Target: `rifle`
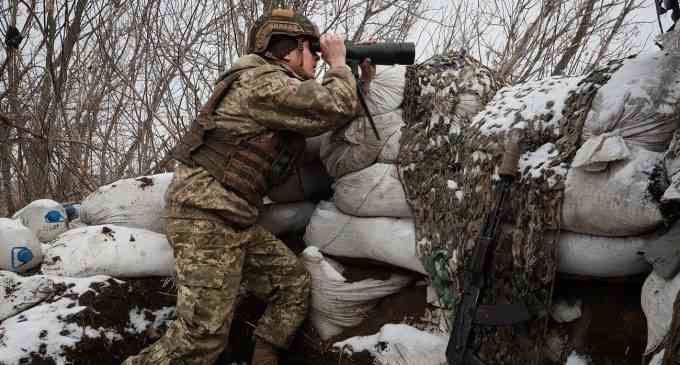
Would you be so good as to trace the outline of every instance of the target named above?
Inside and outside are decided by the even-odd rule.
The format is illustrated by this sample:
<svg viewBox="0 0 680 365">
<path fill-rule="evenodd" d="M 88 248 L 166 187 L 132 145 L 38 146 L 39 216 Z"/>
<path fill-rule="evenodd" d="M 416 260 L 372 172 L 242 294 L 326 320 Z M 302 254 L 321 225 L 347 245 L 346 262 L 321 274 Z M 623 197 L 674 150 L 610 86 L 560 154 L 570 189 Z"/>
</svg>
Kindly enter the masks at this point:
<svg viewBox="0 0 680 365">
<path fill-rule="evenodd" d="M 511 186 L 518 172 L 519 148 L 515 142 L 507 144 L 499 171 L 500 179 L 498 186 L 498 196 L 493 207 L 487 216 L 479 238 L 473 252 L 471 267 L 464 274 L 461 300 L 457 309 L 452 333 L 449 340 L 446 352 L 447 361 L 449 365 L 484 365 L 475 354 L 468 344 L 472 329 L 475 325 L 496 326 L 502 326 L 513 325 L 528 321 L 530 317 L 527 308 L 522 304 L 507 304 L 483 305 L 479 304 L 484 289 L 491 286 L 493 278 L 495 262 L 495 251 L 497 246 L 504 202 L 509 195 Z"/>
<path fill-rule="evenodd" d="M 370 124 L 377 139 L 381 139 L 371 114 L 367 105 L 363 91 L 363 82 L 359 79 L 358 67 L 366 58 L 370 59 L 373 65 L 393 65 L 397 64 L 404 65 L 412 65 L 415 60 L 415 44 L 410 42 L 402 43 L 394 43 L 390 42 L 370 44 L 362 44 L 354 45 L 350 42 L 346 42 L 346 60 L 351 69 L 353 74 L 357 80 L 357 89 L 359 100 L 369 120 Z M 310 44 L 310 50 L 313 52 L 320 52 L 320 43 L 315 41 Z"/>
</svg>

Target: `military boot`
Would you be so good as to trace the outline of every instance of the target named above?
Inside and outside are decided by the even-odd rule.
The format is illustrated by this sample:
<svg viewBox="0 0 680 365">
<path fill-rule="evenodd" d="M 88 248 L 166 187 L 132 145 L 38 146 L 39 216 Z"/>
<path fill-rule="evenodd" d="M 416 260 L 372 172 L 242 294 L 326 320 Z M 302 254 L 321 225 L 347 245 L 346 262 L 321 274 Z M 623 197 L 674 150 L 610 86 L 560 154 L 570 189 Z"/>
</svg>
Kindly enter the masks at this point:
<svg viewBox="0 0 680 365">
<path fill-rule="evenodd" d="M 260 339 L 256 339 L 254 351 L 251 363 L 251 365 L 278 365 L 278 355 L 276 350 L 274 346 Z"/>
</svg>

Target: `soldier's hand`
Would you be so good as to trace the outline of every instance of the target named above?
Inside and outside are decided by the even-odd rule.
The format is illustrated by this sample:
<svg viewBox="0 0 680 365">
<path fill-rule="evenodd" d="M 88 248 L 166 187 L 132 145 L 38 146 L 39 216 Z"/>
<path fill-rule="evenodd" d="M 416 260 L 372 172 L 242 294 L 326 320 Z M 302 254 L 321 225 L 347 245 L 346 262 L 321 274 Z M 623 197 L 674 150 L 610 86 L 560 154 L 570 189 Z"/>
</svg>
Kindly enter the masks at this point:
<svg viewBox="0 0 680 365">
<path fill-rule="evenodd" d="M 322 56 L 325 62 L 329 64 L 331 68 L 336 67 L 344 67 L 346 60 L 346 49 L 344 39 L 333 33 L 325 33 L 320 38 L 320 45 Z"/>
<path fill-rule="evenodd" d="M 363 93 L 366 95 L 369 93 L 370 85 L 371 81 L 375 78 L 376 72 L 376 66 L 372 63 L 370 58 L 362 60 L 360 64 L 361 75 L 360 75 Z M 369 41 L 358 43 L 361 44 L 373 44 L 377 43 L 377 38 L 372 37 L 367 40 Z"/>
</svg>

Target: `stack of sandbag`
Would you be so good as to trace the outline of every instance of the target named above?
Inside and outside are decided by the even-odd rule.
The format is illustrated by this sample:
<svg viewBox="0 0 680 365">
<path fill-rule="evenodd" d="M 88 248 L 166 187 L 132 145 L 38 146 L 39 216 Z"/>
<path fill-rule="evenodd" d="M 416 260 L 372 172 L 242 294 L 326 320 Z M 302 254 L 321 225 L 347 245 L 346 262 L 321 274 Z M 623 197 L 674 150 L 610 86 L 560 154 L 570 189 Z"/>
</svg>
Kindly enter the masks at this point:
<svg viewBox="0 0 680 365">
<path fill-rule="evenodd" d="M 406 201 L 398 174 L 398 163 L 399 141 L 403 124 L 401 108 L 406 68 L 402 66 L 379 67 L 365 99 L 375 124 L 376 132 L 365 115 L 357 118 L 342 128 L 325 135 L 320 148 L 321 158 L 327 170 L 335 179 L 333 202 L 320 202 L 312 217 L 304 238 L 307 245 L 316 247 L 328 254 L 347 257 L 373 259 L 424 273 L 422 266 L 415 254 L 412 230 L 411 210 Z"/>
<path fill-rule="evenodd" d="M 87 197 L 80 206 L 80 220 L 89 226 L 98 225 L 117 225 L 127 227 L 144 229 L 162 234 L 166 234 L 165 201 L 165 194 L 173 176 L 172 172 L 155 175 L 120 180 L 101 187 Z M 303 193 L 296 193 L 301 187 L 293 183 L 299 180 L 290 178 L 292 182 L 276 188 L 272 192 L 273 198 L 265 198 L 265 204 L 260 215 L 260 223 L 276 234 L 298 231 L 304 229 L 314 208 L 314 202 L 305 199 Z M 301 170 L 306 177 L 309 185 L 308 190 L 318 192 L 324 189 L 324 184 L 329 184 L 328 179 L 319 165 L 312 162 L 304 166 Z"/>
<path fill-rule="evenodd" d="M 330 174 L 335 178 L 333 201 L 319 204 L 306 230 L 305 241 L 308 245 L 317 247 L 323 252 L 337 256 L 374 259 L 425 274 L 425 270 L 416 252 L 416 248 L 413 213 L 406 199 L 400 176 L 399 152 L 402 129 L 404 125 L 403 106 L 406 67 L 396 66 L 378 69 L 367 96 L 370 111 L 373 116 L 378 136 L 374 132 L 367 117 L 360 117 L 344 127 L 326 136 L 321 145 L 321 158 Z M 494 83 L 487 69 L 463 55 L 464 72 L 451 73 L 447 86 L 435 95 L 442 113 L 454 110 L 463 117 L 471 117 L 484 106 L 484 96 L 492 92 Z"/>
<path fill-rule="evenodd" d="M 652 52 L 624 60 L 608 81 L 598 90 L 584 124 L 582 145 L 577 151 L 567 176 L 562 214 L 562 228 L 581 235 L 571 234 L 571 242 L 560 246 L 560 270 L 569 273 L 602 276 L 615 276 L 641 273 L 650 269 L 639 252 L 660 234 L 659 229 L 665 222 L 675 219 L 664 206 L 680 198 L 677 193 L 678 149 L 678 128 L 680 124 L 680 91 L 675 86 L 680 80 L 680 49 L 671 45 L 664 51 Z M 678 36 L 670 33 L 671 38 Z"/>
</svg>

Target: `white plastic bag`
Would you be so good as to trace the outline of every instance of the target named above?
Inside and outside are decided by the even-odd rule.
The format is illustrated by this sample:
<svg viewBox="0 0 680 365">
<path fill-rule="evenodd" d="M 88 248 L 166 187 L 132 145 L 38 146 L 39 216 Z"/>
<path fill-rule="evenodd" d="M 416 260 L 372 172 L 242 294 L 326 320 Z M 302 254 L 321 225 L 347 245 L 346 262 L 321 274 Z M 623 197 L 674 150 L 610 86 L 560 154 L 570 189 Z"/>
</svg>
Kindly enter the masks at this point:
<svg viewBox="0 0 680 365">
<path fill-rule="evenodd" d="M 50 297 L 53 293 L 53 282 L 45 276 L 36 275 L 28 277 L 23 277 L 9 271 L 0 271 L 0 302 L 0 322 L 3 320 L 34 306 Z"/>
<path fill-rule="evenodd" d="M 655 166 L 662 158 L 662 154 L 637 147 L 632 147 L 630 159 L 609 163 L 605 170 L 598 172 L 590 172 L 580 168 L 570 168 L 566 178 L 562 211 L 562 228 L 569 231 L 602 236 L 614 236 L 618 237 L 639 235 L 652 231 L 664 221 L 661 211 L 649 192 L 650 175 Z"/>
<path fill-rule="evenodd" d="M 166 173 L 156 175 L 125 179 L 101 187 L 87 197 L 82 203 L 80 211 L 80 217 L 83 222 L 89 225 L 114 224 L 122 226 L 145 229 L 159 233 L 166 233 L 165 204 L 165 193 L 172 179 L 173 173 Z"/>
<path fill-rule="evenodd" d="M 645 355 L 655 352 L 663 342 L 670 329 L 670 327 L 673 317 L 673 311 L 674 303 L 680 291 L 680 275 L 676 276 L 673 280 L 665 280 L 652 271 L 645 282 L 642 289 L 641 300 L 642 308 L 646 316 L 648 333 Z"/>
<path fill-rule="evenodd" d="M 359 171 L 344 176 L 338 179 L 334 185 L 335 194 L 334 199 L 337 208 L 345 214 L 362 217 L 386 217 L 409 218 L 413 216 L 411 209 L 406 199 L 404 189 L 399 178 L 398 170 L 396 165 L 377 163 Z"/>
<path fill-rule="evenodd" d="M 34 201 L 15 213 L 12 218 L 18 220 L 26 227 L 34 232 L 39 241 L 43 242 L 47 242 L 52 240 L 62 233 L 68 230 L 67 215 L 63 206 L 59 203 L 55 201 L 47 199 L 42 199 Z"/>
<path fill-rule="evenodd" d="M 412 278 L 401 275 L 393 275 L 387 280 L 368 279 L 348 284 L 341 273 L 342 267 L 338 264 L 326 258 L 314 247 L 309 247 L 303 253 L 303 262 L 312 279 L 310 319 L 322 339 L 326 340 L 341 333 L 345 329 L 358 325 L 366 318 L 368 313 L 376 304 L 376 300 L 398 292 L 412 282 Z"/>
<path fill-rule="evenodd" d="M 172 276 L 175 268 L 172 248 L 164 235 L 142 229 L 111 225 L 100 225 L 75 229 L 62 234 L 58 239 L 47 245 L 43 245 L 45 256 L 42 272 L 46 274 L 73 277 L 86 277 L 96 275 L 107 275 L 122 278 L 158 276 Z"/>
<path fill-rule="evenodd" d="M 560 235 L 558 246 L 558 271 L 563 273 L 599 277 L 616 277 L 632 275 L 649 272 L 651 267 L 640 253 L 653 236 L 625 237 L 602 237 L 563 231 Z"/>
<path fill-rule="evenodd" d="M 416 254 L 415 239 L 415 227 L 412 219 L 405 219 L 378 217 L 374 218 L 363 218 L 346 215 L 341 212 L 330 202 L 320 202 L 317 207 L 311 219 L 303 239 L 307 245 L 316 247 L 326 254 L 347 257 L 372 259 L 426 274 L 424 267 Z"/>
<path fill-rule="evenodd" d="M 17 272 L 24 272 L 39 265 L 43 260 L 43 253 L 39 242 L 35 234 L 28 228 L 22 225 L 20 221 L 6 218 L 0 218 L 0 270 L 7 270 Z"/>
</svg>

